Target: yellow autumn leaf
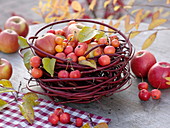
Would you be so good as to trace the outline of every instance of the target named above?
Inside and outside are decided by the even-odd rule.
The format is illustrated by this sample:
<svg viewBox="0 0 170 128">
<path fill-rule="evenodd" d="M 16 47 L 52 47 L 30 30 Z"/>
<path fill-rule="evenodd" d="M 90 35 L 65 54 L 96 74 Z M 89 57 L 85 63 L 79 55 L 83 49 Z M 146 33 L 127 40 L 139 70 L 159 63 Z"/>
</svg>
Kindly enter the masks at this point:
<svg viewBox="0 0 170 128">
<path fill-rule="evenodd" d="M 133 6 L 133 5 L 135 1 L 136 0 L 130 0 L 127 5 L 129 6 Z"/>
<path fill-rule="evenodd" d="M 80 128 L 91 128 L 89 123 L 85 123 L 87 124 L 85 124 Z"/>
<path fill-rule="evenodd" d="M 164 13 L 160 16 L 164 17 L 168 17 L 170 14 L 170 12 L 168 11 Z"/>
<path fill-rule="evenodd" d="M 116 4 L 118 0 L 113 0 L 113 5 L 115 5 Z"/>
<path fill-rule="evenodd" d="M 125 21 L 125 32 L 127 32 L 133 28 L 134 27 L 134 23 L 130 24 L 130 17 L 131 16 L 127 15 Z"/>
<path fill-rule="evenodd" d="M 100 123 L 99 123 L 95 126 L 93 127 L 96 128 L 109 128 L 107 124 L 108 123 L 102 122 Z"/>
<path fill-rule="evenodd" d="M 120 22 L 119 21 L 113 25 L 114 28 L 118 28 L 120 26 Z"/>
<path fill-rule="evenodd" d="M 129 38 L 131 39 L 138 35 L 140 32 L 141 31 L 132 31 L 130 34 Z"/>
<path fill-rule="evenodd" d="M 119 8 L 120 10 L 120 7 L 122 6 L 118 5 L 114 7 L 114 11 L 117 11 Z"/>
<path fill-rule="evenodd" d="M 95 29 L 97 29 L 97 27 L 95 23 L 92 28 Z"/>
<path fill-rule="evenodd" d="M 104 30 L 105 26 L 101 25 L 100 26 L 100 30 Z M 104 21 L 101 22 L 104 23 Z"/>
<path fill-rule="evenodd" d="M 110 20 L 109 25 L 113 27 L 113 23 L 112 20 Z M 108 31 L 113 32 L 115 30 L 108 28 Z M 113 33 L 109 33 L 109 35 L 111 34 Z"/>
<path fill-rule="evenodd" d="M 108 0 L 104 2 L 104 8 L 105 8 L 110 4 L 111 0 Z"/>
<path fill-rule="evenodd" d="M 74 10 L 79 11 L 83 10 L 82 9 L 81 4 L 77 1 L 73 1 L 71 4 L 71 6 Z"/>
<path fill-rule="evenodd" d="M 167 0 L 166 3 L 166 4 L 170 4 L 170 0 Z"/>
<path fill-rule="evenodd" d="M 90 11 L 91 10 L 94 10 L 94 8 L 96 4 L 97 0 L 92 0 L 92 1 L 89 6 Z"/>
<path fill-rule="evenodd" d="M 13 88 L 12 84 L 9 80 L 3 79 L 1 79 L 0 82 L 1 85 L 6 88 Z"/>
<path fill-rule="evenodd" d="M 167 22 L 167 19 L 157 19 L 153 21 L 149 24 L 148 28 L 149 30 L 159 26 L 164 23 Z"/>
<path fill-rule="evenodd" d="M 151 34 L 145 41 L 142 47 L 142 51 L 143 50 L 149 47 L 154 41 L 157 35 L 157 32 L 156 32 L 152 34 Z"/>
<path fill-rule="evenodd" d="M 144 20 L 147 16 L 148 18 L 148 16 L 151 12 L 152 11 L 148 10 L 145 12 L 144 13 L 141 17 L 141 20 Z"/>
<path fill-rule="evenodd" d="M 135 25 L 136 29 L 138 29 L 141 22 L 141 18 L 143 14 L 143 9 L 142 9 L 138 10 L 138 12 L 136 13 L 135 20 Z"/>
<path fill-rule="evenodd" d="M 152 21 L 153 21 L 159 18 L 160 14 L 160 11 L 159 10 L 155 12 L 152 17 Z"/>
</svg>

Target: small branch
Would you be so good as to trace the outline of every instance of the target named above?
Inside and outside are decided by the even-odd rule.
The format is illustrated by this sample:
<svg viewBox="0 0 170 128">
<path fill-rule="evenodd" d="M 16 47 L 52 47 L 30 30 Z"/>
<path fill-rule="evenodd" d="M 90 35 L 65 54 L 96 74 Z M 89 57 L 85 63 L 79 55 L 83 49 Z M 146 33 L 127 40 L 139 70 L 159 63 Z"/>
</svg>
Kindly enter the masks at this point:
<svg viewBox="0 0 170 128">
<path fill-rule="evenodd" d="M 162 5 L 154 5 L 142 4 L 134 4 L 133 6 L 132 4 L 132 8 L 134 6 L 140 6 L 140 7 L 142 6 L 147 7 L 145 6 L 152 7 L 159 7 L 170 8 L 170 6 Z"/>
</svg>

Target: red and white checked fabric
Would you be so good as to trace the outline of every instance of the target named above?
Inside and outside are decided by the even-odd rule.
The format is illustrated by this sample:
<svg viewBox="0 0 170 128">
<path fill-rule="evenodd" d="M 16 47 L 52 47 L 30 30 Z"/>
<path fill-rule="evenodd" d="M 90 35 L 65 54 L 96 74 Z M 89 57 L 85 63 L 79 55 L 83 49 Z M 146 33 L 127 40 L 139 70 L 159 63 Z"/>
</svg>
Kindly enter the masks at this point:
<svg viewBox="0 0 170 128">
<path fill-rule="evenodd" d="M 73 108 L 67 106 L 61 105 L 55 105 L 50 101 L 39 98 L 40 103 L 38 106 L 34 107 L 35 115 L 35 120 L 33 124 L 31 125 L 29 124 L 21 114 L 18 107 L 18 103 L 14 102 L 10 103 L 8 107 L 0 111 L 0 128 L 51 128 L 55 127 L 60 128 L 75 128 L 77 127 L 73 124 L 75 123 L 69 124 L 65 124 L 59 123 L 55 126 L 51 125 L 48 121 L 48 115 L 53 112 L 56 108 L 60 107 L 64 107 L 64 111 L 70 113 L 71 115 L 71 121 L 74 122 L 74 120 L 78 117 L 82 118 L 84 124 L 86 123 L 90 123 L 89 114 L 91 118 L 94 125 L 98 123 L 103 122 L 109 123 L 112 120 L 108 118 L 106 118 L 89 113 Z M 8 102 L 12 100 L 10 99 L 14 99 L 14 96 L 10 93 L 0 93 L 0 98 Z M 22 94 L 19 94 L 19 96 L 22 96 Z M 21 102 L 21 99 L 18 101 Z"/>
</svg>

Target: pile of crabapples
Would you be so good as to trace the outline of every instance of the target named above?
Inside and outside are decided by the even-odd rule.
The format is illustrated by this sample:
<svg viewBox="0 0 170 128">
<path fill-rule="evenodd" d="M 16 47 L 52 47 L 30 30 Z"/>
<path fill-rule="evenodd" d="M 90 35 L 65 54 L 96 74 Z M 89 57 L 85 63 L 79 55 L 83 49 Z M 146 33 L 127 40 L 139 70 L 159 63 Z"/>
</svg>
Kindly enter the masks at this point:
<svg viewBox="0 0 170 128">
<path fill-rule="evenodd" d="M 70 124 L 71 122 L 71 115 L 69 113 L 65 112 L 64 111 L 62 108 L 56 108 L 53 113 L 49 114 L 48 119 L 49 122 L 53 125 L 57 125 L 59 122 L 63 124 Z M 77 117 L 75 120 L 75 123 L 74 123 L 76 127 L 81 127 L 83 124 L 83 122 L 82 118 Z"/>
<path fill-rule="evenodd" d="M 148 86 L 149 86 L 147 82 L 140 82 L 138 85 L 139 92 L 138 95 L 140 100 L 144 101 L 148 101 L 150 98 L 151 96 L 153 100 L 154 99 L 157 100 L 161 98 L 161 91 L 158 89 L 153 89 L 150 91 L 148 90 Z"/>
<path fill-rule="evenodd" d="M 69 60 L 69 62 L 77 63 L 95 58 L 95 62 L 98 66 L 105 66 L 110 64 L 111 62 L 111 57 L 108 55 L 114 54 L 119 46 L 120 46 L 120 42 L 117 36 L 118 35 L 111 35 L 107 36 L 99 31 L 98 32 L 98 36 L 97 34 L 90 38 L 88 38 L 82 41 L 80 41 L 80 36 L 84 34 L 83 33 L 82 31 L 85 26 L 86 28 L 86 26 L 80 23 L 74 22 L 76 21 L 72 21 L 62 29 L 53 29 L 47 30 L 45 34 L 41 37 L 38 37 L 35 42 L 34 46 L 43 51 L 60 59 L 56 59 L 56 62 L 61 64 L 66 63 L 62 60 Z M 36 55 L 38 56 L 33 56 L 30 60 L 30 64 L 32 67 L 31 73 L 34 78 L 41 78 L 43 74 L 42 69 L 40 66 L 42 62 L 41 61 L 42 57 L 46 57 L 48 56 L 39 51 L 35 50 Z M 69 71 L 65 69 L 65 70 L 58 71 L 58 78 L 79 78 L 81 77 L 81 73 L 79 70 L 75 70 Z M 86 36 L 84 32 L 85 38 Z M 91 50 L 90 52 L 88 51 Z"/>
</svg>

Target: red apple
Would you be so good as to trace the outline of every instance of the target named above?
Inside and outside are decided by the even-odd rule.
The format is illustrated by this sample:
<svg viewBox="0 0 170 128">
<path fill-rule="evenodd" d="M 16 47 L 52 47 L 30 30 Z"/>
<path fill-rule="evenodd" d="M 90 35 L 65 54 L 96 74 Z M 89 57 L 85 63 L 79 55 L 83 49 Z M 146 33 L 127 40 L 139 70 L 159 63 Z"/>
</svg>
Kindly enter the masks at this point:
<svg viewBox="0 0 170 128">
<path fill-rule="evenodd" d="M 6 29 L 7 30 L 3 30 L 0 34 L 0 51 L 6 53 L 12 53 L 16 52 L 19 48 L 18 39 L 18 35 L 14 30 Z"/>
<path fill-rule="evenodd" d="M 5 23 L 4 28 L 7 29 L 11 29 L 17 32 L 18 34 L 19 35 L 25 37 L 26 37 L 29 31 L 29 27 L 28 24 L 25 19 L 19 16 L 13 16 L 9 18 L 8 18 L 6 22 Z"/>
<path fill-rule="evenodd" d="M 54 55 L 56 53 L 55 49 L 56 43 L 55 42 L 55 38 L 56 36 L 55 35 L 51 33 L 47 33 L 47 34 L 43 36 L 38 38 L 35 43 L 35 46 L 40 49 L 50 54 Z M 46 55 L 41 53 L 37 51 L 36 52 L 37 54 L 42 57 L 45 57 Z"/>
<path fill-rule="evenodd" d="M 150 69 L 148 73 L 148 80 L 151 85 L 155 88 L 163 89 L 170 88 L 170 85 L 166 84 L 166 82 L 169 82 L 164 78 L 169 77 L 170 77 L 170 63 L 164 62 L 157 62 L 157 63 L 153 65 Z"/>
<path fill-rule="evenodd" d="M 141 78 L 147 77 L 148 72 L 151 67 L 156 63 L 156 59 L 153 54 L 148 51 L 145 50 L 141 50 L 136 53 L 135 54 L 131 61 L 130 65 L 131 63 L 131 67 L 132 71 L 137 77 L 143 77 Z"/>
<path fill-rule="evenodd" d="M 11 63 L 7 60 L 3 58 L 0 58 L 0 81 L 1 79 L 5 79 L 9 80 L 11 78 L 12 74 L 12 67 Z"/>
</svg>

